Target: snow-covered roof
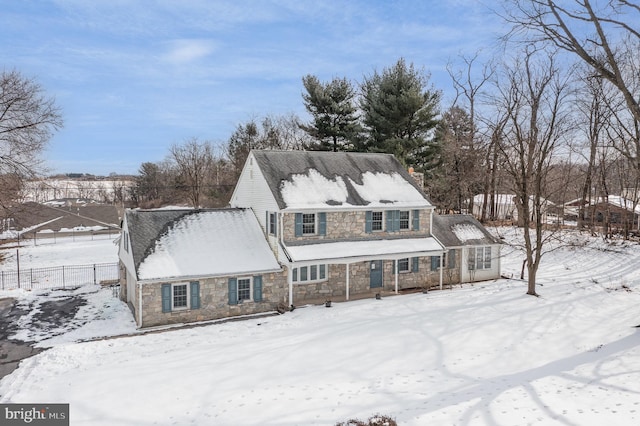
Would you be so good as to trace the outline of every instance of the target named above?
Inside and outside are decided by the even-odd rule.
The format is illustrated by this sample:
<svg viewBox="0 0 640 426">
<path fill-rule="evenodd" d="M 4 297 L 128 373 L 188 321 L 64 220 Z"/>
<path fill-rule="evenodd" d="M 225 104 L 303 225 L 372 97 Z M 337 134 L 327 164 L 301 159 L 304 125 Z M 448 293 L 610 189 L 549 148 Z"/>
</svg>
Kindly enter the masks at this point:
<svg viewBox="0 0 640 426">
<path fill-rule="evenodd" d="M 419 208 L 432 206 L 423 191 L 399 162 L 391 154 L 332 152 L 279 151 L 252 151 L 251 155 L 255 158 L 279 207 L 290 210 L 311 209 L 334 209 L 347 207 L 388 208 Z"/>
<path fill-rule="evenodd" d="M 437 215 L 433 214 L 433 235 L 446 247 L 459 247 L 467 245 L 478 245 L 497 244 L 498 242 L 484 227 L 484 226 L 471 215 Z"/>
<path fill-rule="evenodd" d="M 356 241 L 335 242 L 287 246 L 286 249 L 293 262 L 330 261 L 334 263 L 351 263 L 361 258 L 378 257 L 409 257 L 430 252 L 440 252 L 443 248 L 434 238 L 428 237 L 426 238 L 414 238 Z"/>
<path fill-rule="evenodd" d="M 621 196 L 613 195 L 609 195 L 607 198 L 609 204 L 622 208 L 629 211 L 633 211 L 637 214 L 640 214 L 640 203 L 635 203 L 631 200 L 624 198 Z"/>
<path fill-rule="evenodd" d="M 139 280 L 155 280 L 169 278 L 233 275 L 279 270 L 280 266 L 270 248 L 252 211 L 244 209 L 222 209 L 218 210 L 139 210 L 127 212 L 127 224 L 131 238 L 131 244 Z"/>
</svg>

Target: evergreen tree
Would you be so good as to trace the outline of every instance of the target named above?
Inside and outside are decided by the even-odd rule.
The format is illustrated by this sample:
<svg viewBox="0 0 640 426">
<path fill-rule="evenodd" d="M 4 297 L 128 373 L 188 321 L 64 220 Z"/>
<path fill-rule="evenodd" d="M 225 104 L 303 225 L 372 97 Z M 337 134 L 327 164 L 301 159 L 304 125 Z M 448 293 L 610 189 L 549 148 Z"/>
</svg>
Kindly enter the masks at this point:
<svg viewBox="0 0 640 426">
<path fill-rule="evenodd" d="M 361 104 L 364 124 L 368 132 L 368 139 L 364 148 L 368 151 L 393 153 L 404 165 L 413 164 L 419 171 L 427 168 L 438 150 L 433 140 L 433 131 L 437 123 L 437 119 L 440 93 L 432 89 L 426 89 L 429 77 L 415 68 L 412 64 L 407 65 L 402 57 L 393 67 L 384 69 L 382 73 L 374 72 L 373 76 L 365 77 L 361 87 L 362 93 Z"/>
<path fill-rule="evenodd" d="M 306 110 L 312 115 L 313 121 L 308 125 L 300 126 L 319 143 L 313 147 L 320 150 L 351 150 L 355 149 L 361 129 L 358 122 L 357 109 L 354 103 L 356 92 L 351 83 L 346 78 L 334 78 L 331 82 L 325 83 L 320 82 L 316 76 L 308 75 L 302 79 L 306 92 L 302 95 Z"/>
</svg>

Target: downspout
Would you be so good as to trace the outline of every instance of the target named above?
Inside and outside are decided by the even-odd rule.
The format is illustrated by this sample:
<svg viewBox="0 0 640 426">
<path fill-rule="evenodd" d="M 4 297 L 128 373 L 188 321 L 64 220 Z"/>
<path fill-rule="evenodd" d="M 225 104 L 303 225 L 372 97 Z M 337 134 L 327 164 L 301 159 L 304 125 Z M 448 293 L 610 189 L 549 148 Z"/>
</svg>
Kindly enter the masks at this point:
<svg viewBox="0 0 640 426">
<path fill-rule="evenodd" d="M 284 230 L 283 226 L 284 222 L 283 216 L 284 216 L 281 212 L 277 212 L 279 225 L 278 228 L 278 237 L 280 241 L 280 246 L 288 259 L 287 268 L 287 281 L 288 287 L 289 307 L 292 308 L 293 306 L 293 283 L 292 278 L 293 264 L 292 260 L 287 252 L 285 248 L 283 234 L 284 236 Z"/>
<path fill-rule="evenodd" d="M 139 321 L 139 327 L 137 328 L 142 328 L 142 284 L 137 282 L 136 284 L 137 284 L 139 289 L 138 302 L 139 307 L 138 311 Z"/>
<path fill-rule="evenodd" d="M 350 265 L 348 262 L 346 265 L 346 301 L 350 300 L 349 299 L 349 292 L 350 274 Z"/>
<path fill-rule="evenodd" d="M 399 274 L 398 265 L 398 259 L 396 259 L 394 260 L 395 264 L 395 293 L 398 294 L 398 278 Z"/>
<path fill-rule="evenodd" d="M 443 288 L 443 279 L 444 259 L 444 251 L 442 251 L 441 254 L 440 259 L 439 278 L 439 287 L 441 291 Z"/>
</svg>

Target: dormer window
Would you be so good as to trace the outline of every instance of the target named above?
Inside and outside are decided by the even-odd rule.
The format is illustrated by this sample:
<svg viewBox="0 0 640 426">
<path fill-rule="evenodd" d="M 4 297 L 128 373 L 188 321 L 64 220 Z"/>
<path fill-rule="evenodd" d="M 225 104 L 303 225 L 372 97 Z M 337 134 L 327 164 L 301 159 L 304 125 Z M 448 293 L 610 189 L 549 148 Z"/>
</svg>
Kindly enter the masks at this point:
<svg viewBox="0 0 640 426">
<path fill-rule="evenodd" d="M 306 213 L 302 215 L 302 235 L 312 235 L 316 233 L 316 221 L 314 213 Z"/>
</svg>

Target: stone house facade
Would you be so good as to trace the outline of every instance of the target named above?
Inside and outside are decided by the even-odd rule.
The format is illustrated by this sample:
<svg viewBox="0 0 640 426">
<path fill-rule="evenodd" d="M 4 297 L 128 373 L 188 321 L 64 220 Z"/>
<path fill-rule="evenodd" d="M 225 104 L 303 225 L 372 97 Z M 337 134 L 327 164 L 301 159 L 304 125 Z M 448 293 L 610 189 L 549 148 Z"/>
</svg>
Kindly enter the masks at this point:
<svg viewBox="0 0 640 426">
<path fill-rule="evenodd" d="M 397 293 L 403 290 L 441 288 L 444 284 L 490 276 L 486 267 L 500 249 L 477 248 L 480 270 L 469 273 L 470 258 L 476 259 L 475 244 L 494 244 L 493 240 L 462 242 L 455 238 L 455 229 L 443 225 L 420 186 L 392 155 L 378 154 L 287 151 L 251 151 L 230 201 L 230 208 L 213 210 L 142 210 L 126 211 L 120 244 L 121 296 L 131 307 L 139 327 L 203 321 L 293 308 L 297 305 Z"/>
</svg>

